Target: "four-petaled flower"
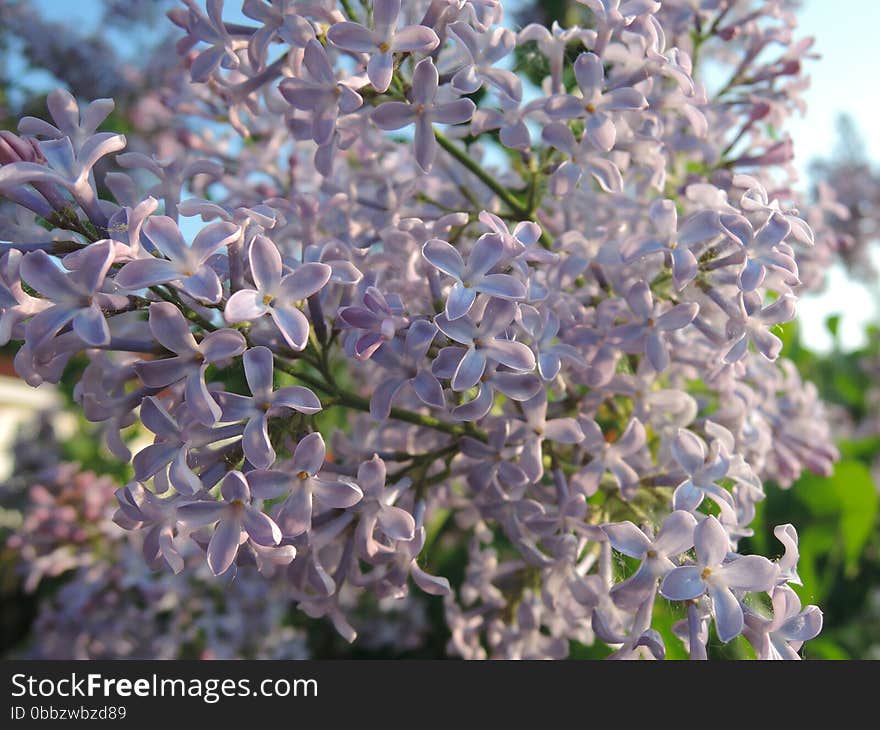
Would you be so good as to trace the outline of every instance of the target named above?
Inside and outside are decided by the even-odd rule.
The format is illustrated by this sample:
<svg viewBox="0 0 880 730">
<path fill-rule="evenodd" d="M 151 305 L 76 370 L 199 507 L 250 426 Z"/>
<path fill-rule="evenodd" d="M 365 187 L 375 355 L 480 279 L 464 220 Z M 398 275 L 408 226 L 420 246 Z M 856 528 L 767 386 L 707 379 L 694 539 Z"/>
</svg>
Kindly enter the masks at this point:
<svg viewBox="0 0 880 730">
<path fill-rule="evenodd" d="M 743 632 L 744 624 L 743 610 L 739 600 L 733 591 L 757 592 L 770 591 L 774 586 L 778 571 L 777 566 L 763 556 L 753 555 L 728 557 L 730 546 L 728 533 L 714 516 L 708 516 L 695 527 L 694 540 L 697 558 L 696 564 L 677 567 L 667 573 L 661 584 L 661 593 L 670 600 L 683 601 L 695 599 L 706 593 L 712 601 L 717 633 L 722 642 L 728 642 Z"/>
<path fill-rule="evenodd" d="M 304 349 L 308 341 L 310 325 L 307 316 L 298 308 L 297 303 L 319 292 L 329 280 L 332 272 L 328 265 L 316 262 L 304 263 L 291 273 L 282 276 L 283 269 L 281 256 L 275 244 L 265 236 L 259 235 L 252 242 L 249 254 L 251 273 L 256 289 L 244 288 L 232 294 L 227 303 L 224 312 L 227 322 L 233 323 L 254 320 L 268 313 L 289 346 L 294 350 L 299 351 Z"/>
<path fill-rule="evenodd" d="M 304 414 L 311 415 L 321 410 L 321 403 L 312 391 L 302 386 L 288 386 L 273 391 L 274 362 L 272 353 L 267 347 L 259 346 L 246 351 L 243 357 L 245 376 L 252 395 L 249 397 L 226 392 L 218 394 L 222 409 L 221 421 L 226 422 L 248 420 L 244 428 L 242 446 L 244 455 L 253 466 L 260 469 L 266 469 L 274 463 L 276 456 L 268 430 L 269 415 L 280 409 L 290 409 Z"/>
</svg>

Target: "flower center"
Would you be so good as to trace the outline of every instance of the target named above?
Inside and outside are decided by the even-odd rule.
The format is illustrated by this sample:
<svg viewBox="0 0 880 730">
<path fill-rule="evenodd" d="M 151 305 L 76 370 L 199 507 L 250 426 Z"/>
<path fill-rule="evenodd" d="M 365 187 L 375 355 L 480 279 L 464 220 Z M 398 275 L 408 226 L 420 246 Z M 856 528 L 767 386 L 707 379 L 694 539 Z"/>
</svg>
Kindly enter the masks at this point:
<svg viewBox="0 0 880 730">
<path fill-rule="evenodd" d="M 592 103 L 588 103 L 584 105 L 584 108 L 586 112 L 591 114 L 596 112 L 596 107 Z"/>
<path fill-rule="evenodd" d="M 307 480 L 310 476 L 308 472 L 304 470 L 301 470 L 297 475 L 300 480 L 303 481 Z"/>
<path fill-rule="evenodd" d="M 657 551 L 653 549 L 649 549 L 646 554 L 646 558 L 652 559 L 656 558 L 658 555 Z"/>
<path fill-rule="evenodd" d="M 387 53 L 391 48 L 391 44 L 387 41 L 383 41 L 383 42 L 379 44 L 378 48 L 381 53 Z"/>
<path fill-rule="evenodd" d="M 705 580 L 711 575 L 712 571 L 709 567 L 705 567 L 702 571 L 700 575 L 701 579 Z"/>
</svg>

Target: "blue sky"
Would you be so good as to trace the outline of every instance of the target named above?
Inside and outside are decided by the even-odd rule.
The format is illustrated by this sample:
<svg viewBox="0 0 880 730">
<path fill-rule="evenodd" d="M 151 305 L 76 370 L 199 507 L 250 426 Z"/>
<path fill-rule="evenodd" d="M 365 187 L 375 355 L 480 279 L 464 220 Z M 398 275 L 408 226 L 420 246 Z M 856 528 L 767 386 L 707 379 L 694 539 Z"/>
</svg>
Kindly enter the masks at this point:
<svg viewBox="0 0 880 730">
<path fill-rule="evenodd" d="M 807 68 L 812 80 L 805 97 L 808 107 L 806 116 L 792 120 L 789 129 L 794 141 L 797 164 L 806 185 L 806 168 L 812 158 L 828 156 L 836 140 L 835 121 L 840 113 L 846 112 L 854 118 L 865 142 L 869 158 L 880 162 L 880 94 L 877 27 L 880 20 L 880 4 L 874 0 L 847 0 L 843 2 L 828 0 L 807 0 L 800 15 L 800 33 L 816 37 L 815 51 L 823 55 L 821 59 L 811 62 Z M 838 266 L 829 272 L 827 291 L 821 295 L 805 297 L 798 306 L 807 345 L 817 349 L 826 349 L 832 344 L 823 324 L 827 316 L 837 313 L 842 314 L 841 339 L 844 347 L 856 347 L 864 342 L 864 325 L 879 318 L 876 285 L 873 293 L 865 286 L 852 282 Z"/>
</svg>

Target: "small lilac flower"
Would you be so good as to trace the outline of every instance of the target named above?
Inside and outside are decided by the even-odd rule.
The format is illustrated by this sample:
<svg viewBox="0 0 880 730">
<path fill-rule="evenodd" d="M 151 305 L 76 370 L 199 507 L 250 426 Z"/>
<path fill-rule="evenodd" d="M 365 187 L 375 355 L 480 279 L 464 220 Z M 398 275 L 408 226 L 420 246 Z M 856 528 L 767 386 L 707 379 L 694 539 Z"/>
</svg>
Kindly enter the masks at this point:
<svg viewBox="0 0 880 730">
<path fill-rule="evenodd" d="M 699 305 L 694 302 L 686 302 L 675 305 L 663 312 L 659 312 L 659 305 L 655 302 L 649 286 L 645 281 L 638 281 L 627 291 L 626 300 L 637 320 L 613 328 L 609 334 L 618 340 L 622 349 L 627 352 L 638 354 L 643 352 L 654 369 L 658 372 L 663 372 L 669 365 L 669 348 L 663 333 L 682 329 L 692 322 L 699 312 Z"/>
<path fill-rule="evenodd" d="M 387 346 L 382 348 L 375 353 L 372 361 L 380 363 L 386 372 L 386 377 L 375 389 L 370 401 L 370 415 L 377 420 L 382 420 L 388 417 L 394 400 L 407 385 L 426 406 L 441 409 L 446 407 L 443 389 L 437 378 L 425 363 L 425 357 L 437 331 L 436 325 L 426 320 L 417 320 L 408 327 L 403 343 L 398 339 L 390 340 Z"/>
<path fill-rule="evenodd" d="M 478 33 L 469 24 L 460 21 L 448 25 L 448 30 L 461 45 L 468 58 L 468 62 L 452 79 L 452 87 L 462 94 L 470 94 L 475 92 L 485 83 L 496 88 L 511 101 L 518 102 L 522 99 L 522 82 L 515 73 L 506 69 L 494 68 L 495 64 L 512 52 L 516 45 L 516 35 L 507 28 L 496 27 L 485 33 Z"/>
<path fill-rule="evenodd" d="M 531 372 L 536 366 L 534 354 L 525 344 L 501 337 L 514 318 L 515 306 L 512 302 L 500 299 L 490 299 L 478 324 L 466 317 L 451 320 L 442 314 L 435 317 L 435 324 L 450 339 L 468 347 L 462 356 L 451 380 L 453 390 L 462 391 L 472 388 L 480 381 L 490 359 L 519 372 Z"/>
<path fill-rule="evenodd" d="M 524 151 L 530 150 L 532 144 L 530 132 L 526 122 L 529 116 L 542 109 L 545 103 L 543 99 L 536 99 L 521 107 L 518 102 L 510 100 L 506 95 L 502 95 L 500 99 L 501 109 L 477 109 L 474 113 L 471 124 L 471 134 L 477 136 L 489 131 L 498 129 L 500 142 L 507 147 Z"/>
<path fill-rule="evenodd" d="M 314 432 L 303 437 L 296 446 L 292 459 L 286 469 L 287 481 L 277 481 L 278 488 L 265 494 L 274 497 L 288 494 L 275 515 L 285 537 L 295 537 L 311 530 L 313 514 L 313 500 L 317 499 L 320 504 L 332 509 L 345 509 L 359 503 L 364 495 L 360 487 L 352 483 L 318 476 L 324 465 L 326 453 L 325 443 L 320 433 Z"/>
<path fill-rule="evenodd" d="M 433 123 L 450 124 L 459 124 L 467 122 L 472 118 L 475 108 L 474 104 L 470 99 L 462 98 L 443 103 L 437 103 L 436 96 L 438 88 L 439 76 L 437 69 L 430 58 L 425 58 L 417 64 L 414 70 L 411 89 L 408 102 L 389 101 L 378 106 L 372 114 L 371 119 L 382 130 L 396 130 L 415 123 L 414 151 L 417 163 L 424 173 L 430 172 L 436 155 L 436 143 L 433 127 Z"/>
<path fill-rule="evenodd" d="M 19 251 L 14 248 L 0 255 L 0 346 L 5 346 L 11 338 L 22 339 L 24 335 L 20 330 L 21 323 L 52 305 L 49 301 L 31 296 L 24 291 L 21 281 L 20 265 L 23 254 Z"/>
<path fill-rule="evenodd" d="M 815 638 L 822 631 L 823 615 L 818 606 L 810 605 L 802 610 L 800 598 L 789 586 L 777 586 L 771 596 L 773 613 L 772 618 L 766 618 L 747 608 L 745 614 L 745 623 L 743 634 L 755 650 L 757 660 L 800 660 L 799 650 L 805 641 Z"/>
<path fill-rule="evenodd" d="M 188 527 L 199 527 L 217 523 L 207 548 L 207 562 L 214 575 L 221 575 L 229 569 L 235 560 L 241 544 L 248 539 L 261 546 L 274 546 L 279 544 L 282 538 L 281 531 L 277 524 L 259 508 L 253 505 L 247 476 L 238 471 L 230 471 L 223 480 L 220 488 L 223 501 L 201 500 L 180 506 L 177 512 L 179 520 Z"/>
<path fill-rule="evenodd" d="M 189 409 L 199 422 L 207 426 L 213 426 L 221 416 L 221 409 L 209 392 L 205 380 L 205 374 L 209 365 L 229 360 L 242 354 L 246 348 L 245 338 L 239 332 L 229 329 L 216 330 L 205 335 L 201 342 L 197 343 L 190 330 L 189 324 L 177 307 L 167 302 L 155 302 L 150 305 L 149 325 L 155 339 L 166 349 L 176 354 L 169 358 L 142 361 L 135 364 L 135 370 L 143 383 L 150 388 L 162 388 L 185 379 L 185 399 Z"/>
<path fill-rule="evenodd" d="M 574 64 L 574 71 L 577 83 L 582 96 L 564 95 L 552 97 L 547 101 L 546 108 L 547 114 L 553 119 L 564 119 L 585 118 L 585 136 L 599 151 L 608 152 L 613 148 L 616 140 L 616 128 L 610 112 L 643 109 L 648 104 L 641 92 L 629 87 L 617 88 L 607 92 L 602 91 L 605 81 L 602 60 L 593 53 L 581 53 Z"/>
<path fill-rule="evenodd" d="M 548 405 L 547 392 L 543 387 L 534 397 L 521 403 L 521 407 L 525 418 L 526 437 L 520 463 L 531 480 L 535 482 L 539 481 L 543 475 L 543 453 L 542 446 L 545 439 L 562 444 L 576 444 L 583 440 L 584 434 L 576 419 L 568 417 L 547 420 L 546 415 Z"/>
<path fill-rule="evenodd" d="M 670 559 L 678 556 L 693 547 L 696 521 L 692 514 L 680 510 L 673 512 L 664 520 L 655 538 L 647 534 L 628 521 L 606 524 L 602 526 L 613 548 L 623 554 L 641 561 L 637 571 L 622 582 L 615 584 L 611 590 L 611 597 L 619 607 L 632 610 L 643 604 L 654 591 L 658 578 L 662 578 L 677 565 Z"/>
<path fill-rule="evenodd" d="M 551 381 L 559 374 L 563 359 L 570 362 L 579 362 L 582 356 L 577 349 L 568 344 L 557 341 L 560 327 L 559 317 L 549 308 L 542 312 L 529 305 L 521 304 L 519 308 L 519 314 L 523 328 L 532 338 L 532 347 L 536 354 L 538 371 L 542 379 L 546 381 Z"/>
<path fill-rule="evenodd" d="M 727 561 L 730 545 L 728 534 L 715 517 L 709 515 L 694 529 L 694 540 L 697 558 L 697 564 L 675 568 L 666 575 L 661 584 L 661 593 L 670 600 L 682 601 L 695 599 L 704 594 L 708 594 L 712 601 L 718 635 L 722 642 L 727 643 L 741 633 L 744 627 L 743 609 L 732 589 L 750 592 L 770 591 L 774 586 L 777 574 L 777 566 L 764 557 L 756 555 L 736 556 Z"/>
<path fill-rule="evenodd" d="M 663 252 L 672 271 L 675 288 L 680 291 L 697 276 L 699 270 L 697 258 L 691 249 L 698 244 L 706 242 L 719 236 L 723 231 L 717 212 L 710 210 L 702 211 L 690 217 L 679 228 L 677 212 L 673 200 L 658 200 L 650 205 L 649 213 L 656 235 L 638 237 L 628 242 L 624 255 L 624 261 L 628 263 L 652 254 Z"/>
<path fill-rule="evenodd" d="M 550 179 L 550 189 L 552 194 L 560 196 L 569 195 L 577 188 L 585 174 L 590 174 L 605 192 L 618 193 L 623 190 L 623 178 L 620 170 L 614 162 L 601 156 L 586 134 L 577 140 L 568 125 L 562 122 L 552 122 L 542 128 L 542 140 L 569 157 L 554 172 Z"/>
<path fill-rule="evenodd" d="M 386 485 L 386 468 L 383 460 L 374 454 L 371 460 L 362 463 L 358 469 L 357 481 L 363 492 L 363 499 L 360 506 L 360 516 L 356 532 L 355 540 L 364 557 L 371 558 L 380 553 L 394 552 L 395 547 L 375 538 L 377 527 L 387 539 L 393 542 L 414 540 L 416 525 L 413 517 L 410 513 L 394 504 L 402 492 L 401 483 L 391 486 Z"/>
<path fill-rule="evenodd" d="M 96 347 L 110 344 L 110 333 L 102 307 L 107 306 L 118 308 L 123 303 L 119 299 L 101 292 L 114 258 L 112 241 L 104 240 L 91 245 L 83 256 L 80 268 L 72 272 L 64 272 L 42 249 L 28 253 L 21 259 L 20 273 L 23 280 L 54 304 L 39 312 L 27 323 L 25 335 L 28 345 L 35 351 L 55 337 L 62 328 L 71 323 L 75 334 L 87 345 Z"/>
<path fill-rule="evenodd" d="M 305 263 L 289 274 L 282 276 L 283 269 L 281 256 L 275 244 L 265 236 L 259 235 L 253 239 L 249 253 L 251 273 L 256 289 L 241 289 L 230 296 L 224 311 L 225 319 L 230 323 L 254 320 L 268 313 L 290 347 L 297 351 L 303 350 L 308 342 L 310 323 L 305 314 L 297 307 L 297 303 L 320 291 L 330 279 L 332 269 L 324 263 Z"/>
<path fill-rule="evenodd" d="M 185 0 L 189 12 L 184 16 L 186 20 L 185 29 L 190 36 L 188 45 L 193 45 L 199 41 L 209 44 L 208 48 L 200 52 L 193 61 L 190 70 L 192 81 L 198 83 L 206 82 L 219 66 L 228 69 L 236 69 L 239 65 L 239 59 L 234 50 L 233 40 L 222 18 L 223 0 L 207 0 L 206 5 L 207 15 L 203 14 L 193 0 Z"/>
<path fill-rule="evenodd" d="M 145 560 L 154 570 L 160 568 L 163 561 L 178 575 L 184 568 L 184 560 L 174 542 L 176 532 L 177 512 L 174 500 L 163 499 L 145 488 L 138 482 L 133 482 L 115 491 L 119 506 L 119 511 L 113 521 L 120 525 L 124 520 L 137 525 L 144 530 L 142 550 Z"/>
<path fill-rule="evenodd" d="M 584 29 L 576 26 L 569 28 L 563 28 L 554 20 L 549 31 L 545 26 L 535 23 L 529 24 L 518 33 L 517 41 L 520 45 L 532 41 L 536 42 L 540 51 L 548 59 L 550 74 L 550 92 L 556 94 L 563 91 L 563 72 L 565 64 L 565 57 L 569 44 L 579 42 L 583 45 L 594 46 L 596 34 L 594 30 Z"/>
<path fill-rule="evenodd" d="M 736 524 L 735 506 L 731 493 L 719 485 L 717 481 L 725 478 L 730 470 L 730 459 L 725 455 L 718 440 L 713 440 L 708 455 L 703 440 L 687 429 L 680 428 L 671 445 L 673 457 L 688 477 L 677 486 L 673 495 L 673 509 L 694 512 L 707 495 L 719 506 L 722 522 L 728 524 Z"/>
<path fill-rule="evenodd" d="M 636 455 L 646 444 L 646 434 L 644 426 L 638 419 L 633 418 L 616 441 L 608 442 L 601 428 L 595 421 L 581 418 L 580 423 L 584 438 L 580 445 L 581 449 L 592 456 L 591 461 L 571 478 L 570 482 L 573 488 L 588 497 L 596 492 L 603 477 L 608 471 L 625 498 L 633 494 L 639 483 L 639 473 L 626 461 Z"/>
<path fill-rule="evenodd" d="M 179 493 L 190 495 L 197 493 L 203 488 L 202 481 L 189 465 L 188 456 L 191 449 L 238 435 L 238 427 L 207 428 L 197 423 L 193 424 L 180 421 L 171 415 L 156 397 L 143 398 L 140 408 L 140 419 L 144 426 L 156 436 L 154 443 L 145 447 L 135 455 L 132 461 L 135 477 L 139 481 L 144 482 L 153 477 L 162 480 L 162 491 L 168 486 L 164 480 L 166 467 L 169 482 Z"/>
<path fill-rule="evenodd" d="M 784 285 L 793 288 L 799 286 L 798 269 L 794 251 L 785 241 L 792 231 L 791 221 L 778 212 L 774 212 L 762 227 L 755 231 L 747 218 L 737 214 L 722 214 L 720 221 L 726 232 L 742 246 L 746 256 L 745 265 L 739 275 L 738 283 L 743 292 L 755 291 L 763 282 L 768 272 L 774 272 L 780 276 Z"/>
<path fill-rule="evenodd" d="M 359 108 L 363 102 L 362 97 L 349 86 L 337 80 L 332 66 L 322 45 L 316 40 L 311 40 L 305 47 L 303 62 L 309 78 L 287 78 L 279 86 L 280 92 L 294 108 L 310 112 L 312 120 L 312 139 L 320 146 L 330 142 L 336 127 L 338 113 L 348 114 Z"/>
<path fill-rule="evenodd" d="M 354 346 L 354 354 L 360 360 L 367 360 L 385 343 L 393 339 L 404 311 L 398 297 L 393 298 L 397 300 L 393 309 L 385 295 L 375 287 L 367 287 L 363 297 L 363 306 L 350 306 L 339 309 L 338 318 L 345 326 L 364 331 L 358 338 Z"/>
<path fill-rule="evenodd" d="M 746 357 L 750 341 L 764 357 L 772 361 L 777 359 L 783 345 L 782 341 L 768 330 L 770 326 L 790 321 L 796 316 L 796 298 L 790 294 L 786 293 L 764 307 L 761 294 L 756 291 L 738 293 L 736 301 L 737 307 L 737 316 L 728 320 L 726 330 L 728 341 L 733 342 L 724 356 L 725 363 L 734 363 Z"/>
<path fill-rule="evenodd" d="M 467 314 L 473 305 L 478 291 L 493 297 L 514 300 L 526 298 L 526 287 L 517 279 L 507 274 L 497 273 L 487 273 L 500 263 L 504 256 L 504 244 L 497 234 L 485 234 L 478 239 L 469 255 L 467 265 L 457 250 L 447 242 L 436 239 L 428 240 L 422 248 L 422 254 L 429 263 L 455 280 L 454 284 L 447 297 L 445 308 L 446 317 L 450 320 L 455 320 Z"/>
<path fill-rule="evenodd" d="M 522 449 L 522 445 L 509 445 L 510 425 L 507 421 L 489 430 L 487 443 L 465 436 L 459 442 L 463 454 L 476 462 L 468 473 L 468 481 L 472 488 L 481 490 L 487 487 L 497 479 L 504 485 L 514 488 L 524 487 L 530 480 L 518 462 Z"/>
<path fill-rule="evenodd" d="M 245 456 L 252 465 L 259 469 L 267 469 L 274 463 L 276 456 L 268 432 L 268 418 L 275 409 L 285 408 L 309 415 L 316 413 L 322 409 L 320 401 L 312 391 L 302 386 L 288 386 L 273 391 L 273 380 L 274 364 L 272 352 L 266 347 L 260 346 L 245 351 L 243 358 L 246 379 L 252 395 L 248 397 L 226 392 L 218 395 L 222 409 L 221 421 L 228 422 L 247 420 L 244 431 L 242 444 Z"/>
<path fill-rule="evenodd" d="M 233 223 L 217 222 L 208 225 L 197 234 L 191 246 L 187 246 L 177 225 L 169 216 L 153 216 L 143 225 L 143 235 L 165 258 L 152 257 L 137 259 L 124 265 L 114 280 L 118 285 L 129 290 L 137 290 L 161 284 L 173 283 L 194 298 L 212 304 L 220 301 L 222 296 L 222 286 L 217 274 L 206 262 L 218 249 L 235 241 L 241 234 L 240 228 Z"/>
<path fill-rule="evenodd" d="M 440 42 L 436 33 L 430 28 L 420 25 L 411 25 L 397 29 L 398 18 L 401 10 L 401 0 L 376 0 L 373 4 L 373 31 L 358 23 L 346 21 L 333 24 L 327 31 L 327 39 L 336 46 L 348 51 L 371 54 L 367 67 L 367 74 L 375 90 L 383 94 L 390 85 L 393 74 L 394 52 L 428 53 L 434 50 Z"/>
</svg>

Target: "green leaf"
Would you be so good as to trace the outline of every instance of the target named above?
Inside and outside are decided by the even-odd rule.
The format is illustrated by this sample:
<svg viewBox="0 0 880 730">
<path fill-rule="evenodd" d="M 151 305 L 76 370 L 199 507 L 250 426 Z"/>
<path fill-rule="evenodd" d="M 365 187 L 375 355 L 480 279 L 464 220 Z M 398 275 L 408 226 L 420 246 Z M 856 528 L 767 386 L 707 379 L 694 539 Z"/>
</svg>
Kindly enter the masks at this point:
<svg viewBox="0 0 880 730">
<path fill-rule="evenodd" d="M 846 570 L 849 575 L 854 575 L 858 568 L 859 558 L 874 527 L 878 508 L 878 494 L 869 469 L 861 462 L 853 460 L 843 460 L 836 465 L 833 475 L 828 480 L 811 474 L 803 477 L 794 488 L 798 498 L 808 506 L 819 519 L 814 527 L 835 527 L 836 538 L 842 546 Z M 833 546 L 823 544 L 820 549 L 826 549 Z"/>
</svg>

